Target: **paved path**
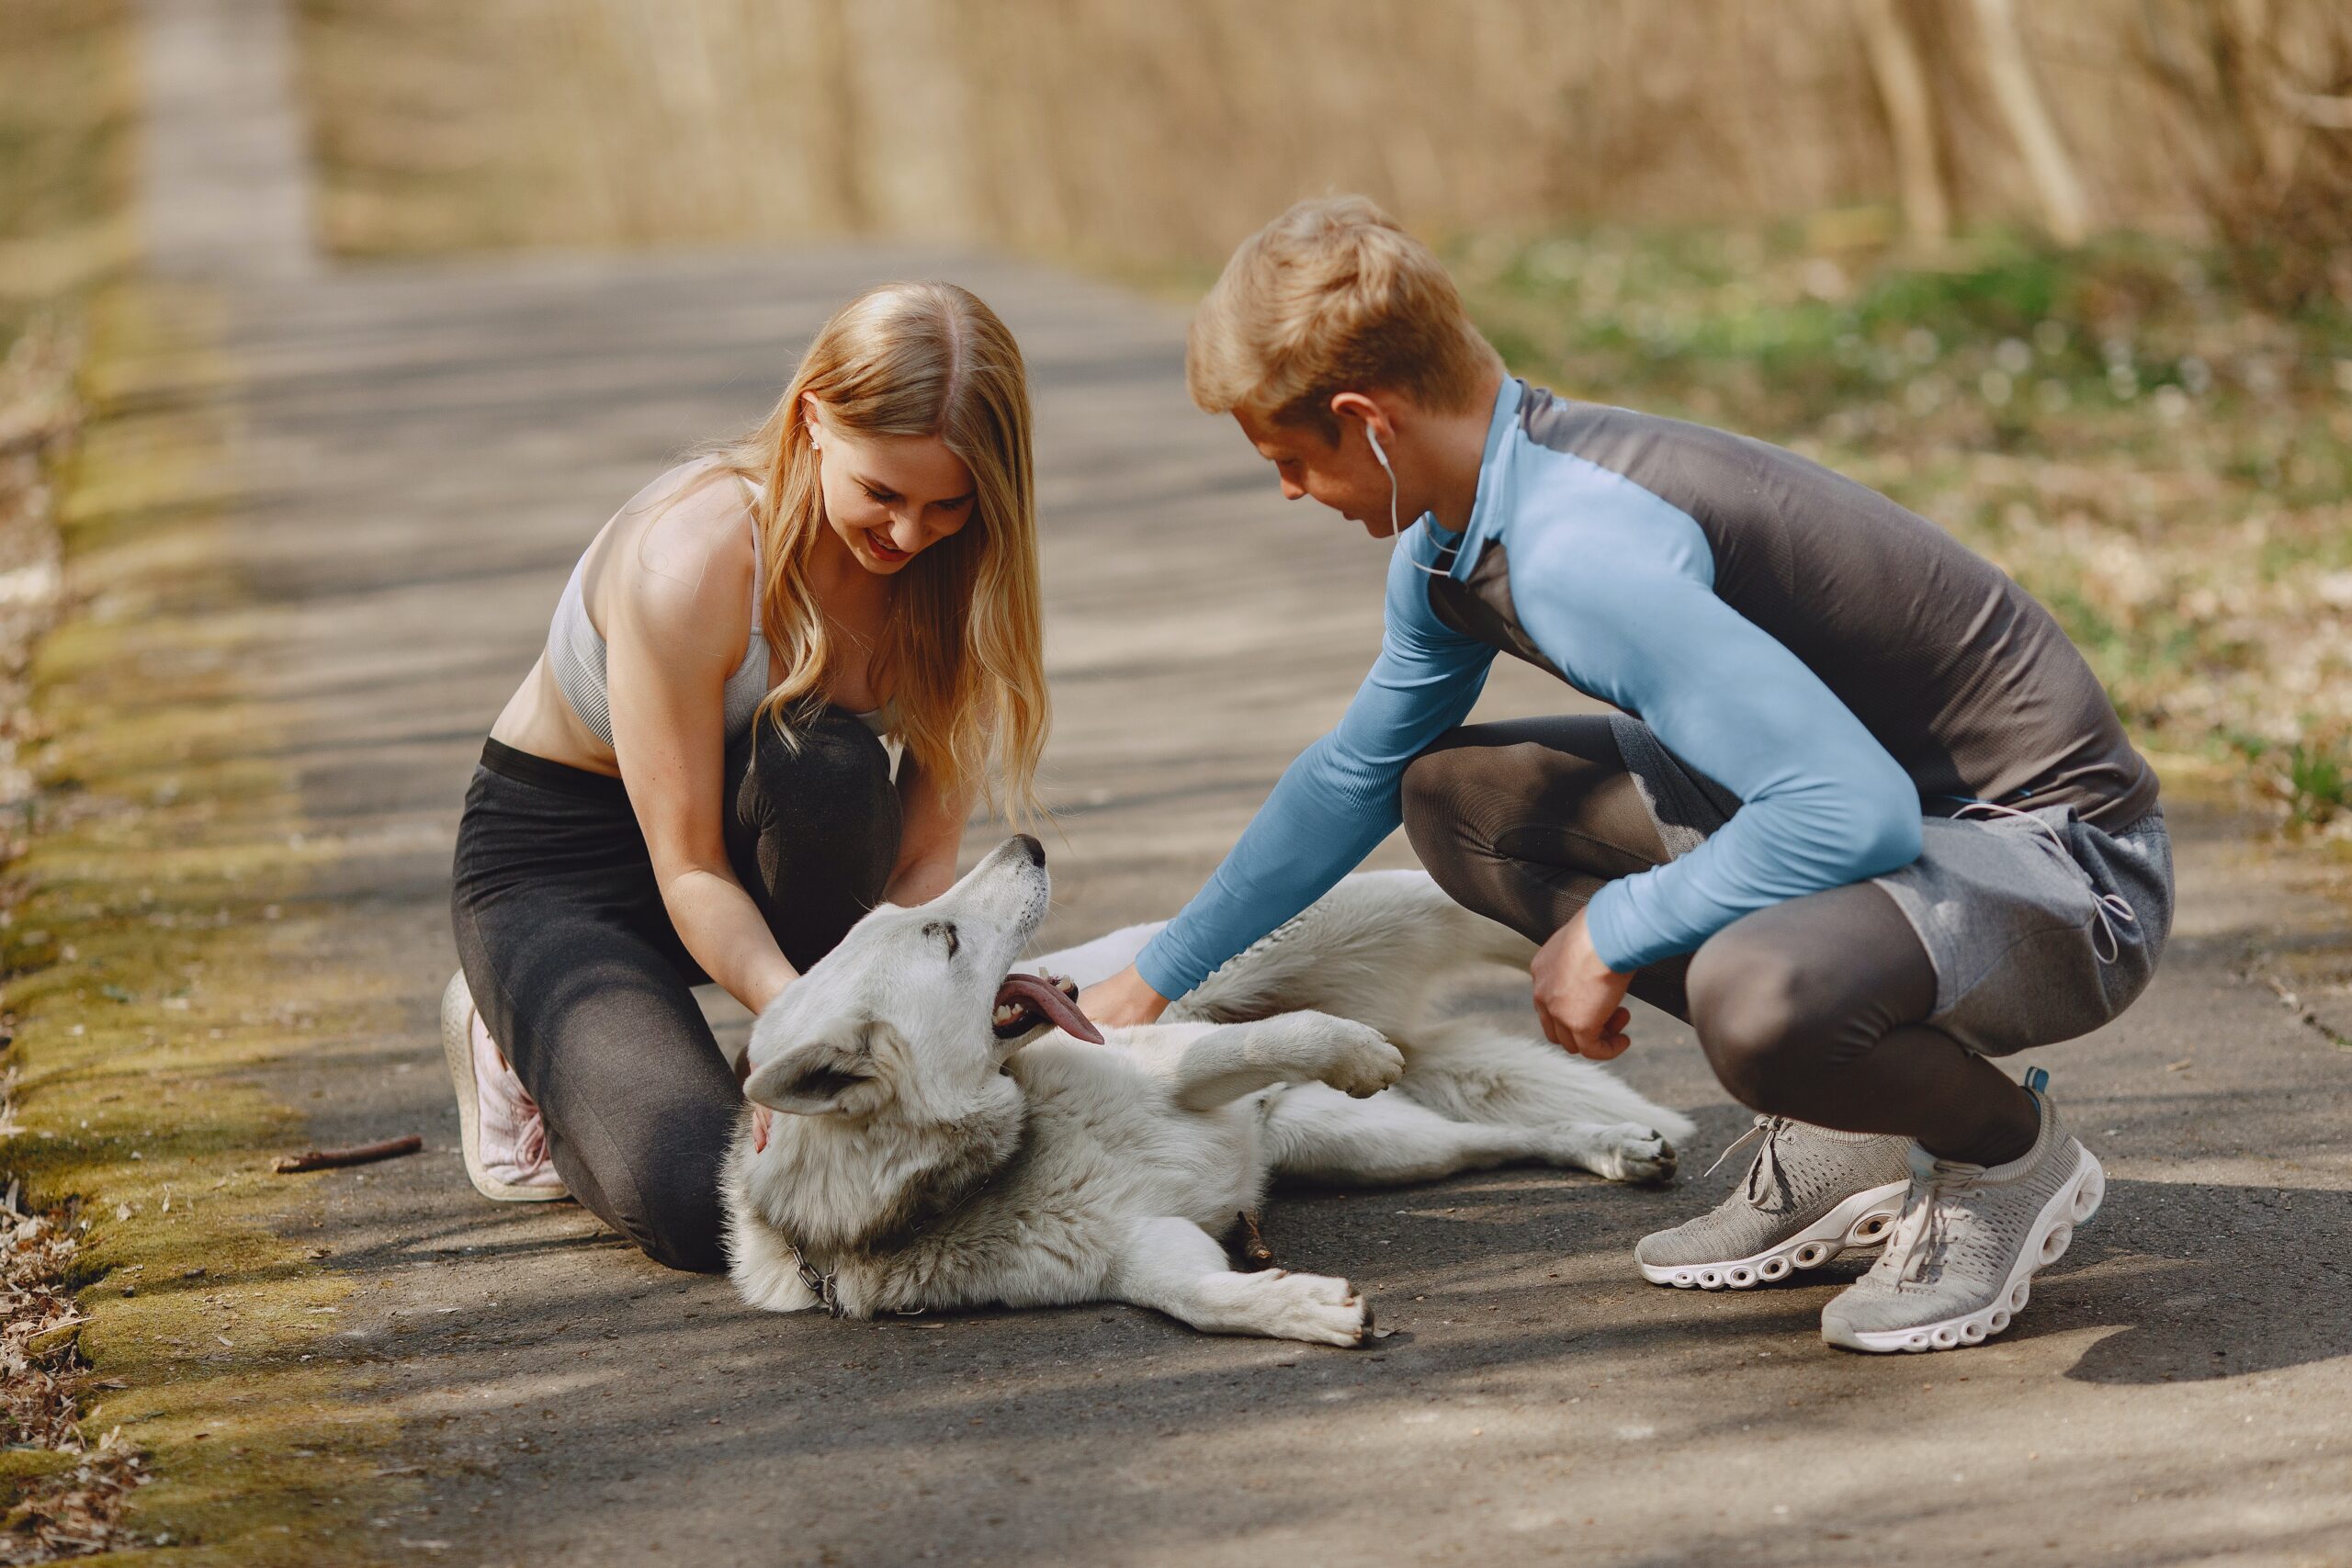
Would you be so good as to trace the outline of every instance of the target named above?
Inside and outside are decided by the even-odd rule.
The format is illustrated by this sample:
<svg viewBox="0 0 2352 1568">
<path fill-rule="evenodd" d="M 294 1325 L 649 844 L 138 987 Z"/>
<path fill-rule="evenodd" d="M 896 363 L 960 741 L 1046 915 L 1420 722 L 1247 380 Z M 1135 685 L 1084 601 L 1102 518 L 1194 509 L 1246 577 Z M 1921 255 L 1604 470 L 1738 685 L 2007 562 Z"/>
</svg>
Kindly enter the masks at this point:
<svg viewBox="0 0 2352 1568">
<path fill-rule="evenodd" d="M 1505 1171 L 1404 1193 L 1296 1196 L 1272 1210 L 1271 1239 L 1289 1261 L 1358 1280 L 1396 1335 L 1359 1354 L 1204 1337 L 1125 1307 L 860 1325 L 746 1313 L 720 1281 L 666 1274 L 617 1245 L 575 1208 L 493 1208 L 466 1187 L 432 1030 L 448 969 L 446 867 L 460 790 L 488 720 L 529 664 L 570 561 L 611 509 L 683 445 L 756 417 L 827 307 L 860 283 L 912 273 L 956 276 L 998 305 L 1023 339 L 1036 380 L 1054 691 L 1055 941 L 1170 909 L 1198 882 L 1286 759 L 1334 715 L 1374 645 L 1383 552 L 1303 508 L 1284 509 L 1246 447 L 1183 401 L 1177 319 L 1095 285 L 992 259 L 864 251 L 335 270 L 216 267 L 242 379 L 243 497 L 225 535 L 266 632 L 241 659 L 241 682 L 299 773 L 311 852 L 327 845 L 318 962 L 402 998 L 385 1037 L 330 1042 L 278 1076 L 326 1143 L 425 1127 L 429 1157 L 322 1179 L 282 1223 L 326 1244 L 361 1288 L 344 1321 L 383 1375 L 428 1489 L 395 1533 L 450 1543 L 434 1561 L 530 1563 L 1263 1562 L 1288 1554 L 1329 1562 L 2337 1562 L 2352 1551 L 2352 1146 L 2343 1116 L 2352 1062 L 2241 973 L 2259 945 L 2340 937 L 2340 920 L 2214 818 L 2184 813 L 2182 924 L 2155 991 L 2117 1028 L 2045 1056 L 2064 1103 L 2110 1163 L 2109 1205 L 2003 1341 L 1963 1356 L 1884 1360 L 1829 1352 L 1813 1333 L 1823 1283 L 1708 1297 L 1649 1289 L 1629 1274 L 1629 1245 L 1721 1190 L 1695 1174 L 1741 1126 L 1679 1027 L 1645 1017 L 1624 1071 L 1702 1122 L 1685 1185 L 1662 1194 L 1546 1173 Z M 1558 692 L 1514 672 L 1490 704 L 1531 712 Z"/>
</svg>

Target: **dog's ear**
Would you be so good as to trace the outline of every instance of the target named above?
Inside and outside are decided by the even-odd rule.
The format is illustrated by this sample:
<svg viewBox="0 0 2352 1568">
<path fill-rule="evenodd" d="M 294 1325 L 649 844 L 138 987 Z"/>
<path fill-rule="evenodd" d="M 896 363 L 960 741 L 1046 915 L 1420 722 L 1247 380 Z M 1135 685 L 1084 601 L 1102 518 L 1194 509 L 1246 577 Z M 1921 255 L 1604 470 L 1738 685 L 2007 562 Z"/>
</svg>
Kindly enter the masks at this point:
<svg viewBox="0 0 2352 1568">
<path fill-rule="evenodd" d="M 753 1070 L 745 1082 L 744 1094 L 750 1100 L 785 1113 L 811 1116 L 865 1113 L 878 1108 L 889 1094 L 878 1075 L 865 1027 L 852 1031 L 831 1032 L 818 1039 L 796 1043 Z"/>
</svg>

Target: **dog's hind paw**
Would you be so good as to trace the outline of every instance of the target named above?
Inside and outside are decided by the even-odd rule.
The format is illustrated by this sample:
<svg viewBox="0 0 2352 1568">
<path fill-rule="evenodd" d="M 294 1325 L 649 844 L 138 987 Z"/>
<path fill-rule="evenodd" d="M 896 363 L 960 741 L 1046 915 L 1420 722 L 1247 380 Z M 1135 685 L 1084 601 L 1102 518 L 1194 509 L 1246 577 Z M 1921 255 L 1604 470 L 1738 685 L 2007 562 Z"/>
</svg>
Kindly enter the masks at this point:
<svg viewBox="0 0 2352 1568">
<path fill-rule="evenodd" d="M 1634 1122 L 1609 1124 L 1582 1124 L 1564 1129 L 1562 1163 L 1583 1168 L 1610 1180 L 1629 1183 L 1664 1185 L 1674 1180 L 1679 1158 L 1671 1143 L 1658 1131 Z"/>
</svg>

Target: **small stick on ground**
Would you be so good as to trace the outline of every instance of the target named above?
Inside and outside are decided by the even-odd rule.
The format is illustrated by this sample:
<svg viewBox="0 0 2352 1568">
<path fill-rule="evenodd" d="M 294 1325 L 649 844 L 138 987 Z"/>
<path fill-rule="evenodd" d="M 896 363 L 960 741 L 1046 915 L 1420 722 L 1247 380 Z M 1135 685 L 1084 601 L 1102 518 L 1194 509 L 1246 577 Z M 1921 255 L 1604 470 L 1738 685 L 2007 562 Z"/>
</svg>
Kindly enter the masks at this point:
<svg viewBox="0 0 2352 1568">
<path fill-rule="evenodd" d="M 374 1163 L 418 1152 L 423 1148 L 422 1135 L 411 1134 L 401 1137 L 366 1145 L 330 1149 L 311 1149 L 300 1154 L 279 1156 L 273 1168 L 277 1174 L 289 1174 Z"/>
<path fill-rule="evenodd" d="M 1260 1269 L 1272 1267 L 1275 1261 L 1274 1256 L 1262 1235 L 1256 1212 L 1242 1212 L 1237 1216 L 1243 1229 L 1241 1252 L 1244 1260 Z"/>
</svg>

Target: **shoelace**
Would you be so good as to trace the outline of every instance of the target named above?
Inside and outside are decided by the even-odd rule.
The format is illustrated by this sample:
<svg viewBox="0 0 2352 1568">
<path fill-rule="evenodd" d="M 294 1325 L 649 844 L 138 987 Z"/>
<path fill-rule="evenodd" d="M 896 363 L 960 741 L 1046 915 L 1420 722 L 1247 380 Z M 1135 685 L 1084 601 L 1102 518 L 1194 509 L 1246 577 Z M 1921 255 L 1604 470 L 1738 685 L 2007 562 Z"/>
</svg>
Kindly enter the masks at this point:
<svg viewBox="0 0 2352 1568">
<path fill-rule="evenodd" d="M 2094 937 L 2094 953 L 2101 964 L 2111 964 L 2120 957 L 2120 940 L 2112 922 L 2136 923 L 2136 916 L 2126 900 L 2115 893 L 2098 893 L 2089 874 L 2077 863 L 2060 834 L 2047 820 L 2030 812 L 1990 802 L 1970 802 L 1953 813 L 1953 819 L 1964 818 L 1973 811 L 2022 819 L 2047 838 L 2065 863 L 2094 890 L 2095 911 L 2108 943 L 2104 952 Z"/>
<path fill-rule="evenodd" d="M 540 1110 L 526 1090 L 521 1090 L 517 1086 L 524 1115 L 516 1142 L 516 1158 L 526 1172 L 537 1170 L 548 1160 L 545 1121 Z"/>
<path fill-rule="evenodd" d="M 1744 1185 L 1745 1197 L 1751 1206 L 1760 1207 L 1763 1191 L 1781 1190 L 1784 1185 L 1777 1151 L 1778 1136 L 1786 1123 L 1783 1118 L 1758 1115 L 1751 1127 L 1727 1145 L 1703 1175 L 1711 1175 L 1737 1149 L 1760 1135 L 1763 1141 L 1748 1169 Z"/>
<path fill-rule="evenodd" d="M 1973 1174 L 1981 1173 L 1980 1168 L 1939 1160 L 1925 1181 L 1915 1178 L 1905 1196 L 1905 1206 L 1880 1264 L 1898 1282 L 1920 1282 L 1929 1268 L 1941 1260 L 1952 1238 L 1949 1215 L 1956 1206 L 1951 1200 L 1972 1183 Z"/>
<path fill-rule="evenodd" d="M 486 1077 L 477 1081 L 477 1093 L 484 1103 L 511 1095 L 518 1123 L 515 1136 L 514 1157 L 525 1177 L 538 1172 L 549 1160 L 545 1119 L 540 1109 L 492 1041 L 490 1047 L 498 1056 L 497 1077 L 494 1080 Z M 482 1037 L 487 1040 L 487 1030 L 481 1030 Z"/>
</svg>

